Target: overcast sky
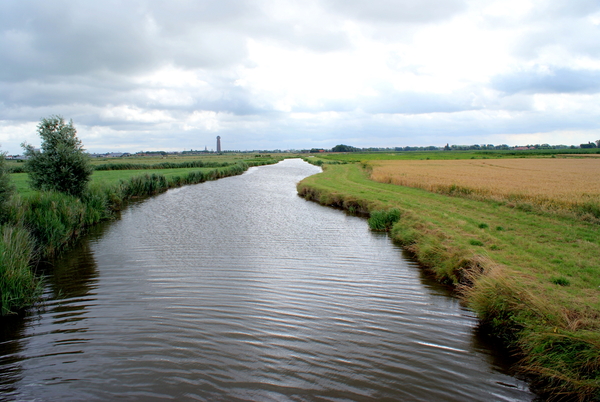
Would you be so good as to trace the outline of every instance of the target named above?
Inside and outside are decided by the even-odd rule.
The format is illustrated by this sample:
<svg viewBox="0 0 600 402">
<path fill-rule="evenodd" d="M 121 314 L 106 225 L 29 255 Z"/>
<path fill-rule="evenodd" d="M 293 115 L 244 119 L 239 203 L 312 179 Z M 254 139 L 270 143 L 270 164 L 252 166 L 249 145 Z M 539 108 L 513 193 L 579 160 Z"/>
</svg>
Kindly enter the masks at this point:
<svg viewBox="0 0 600 402">
<path fill-rule="evenodd" d="M 89 152 L 163 150 L 216 149 L 216 135 L 220 135 L 224 150 L 328 148 L 341 144 L 363 147 L 384 147 L 482 143 L 520 145 L 543 143 L 572 145 L 600 139 L 600 0 L 319 0 L 119 1 L 1 0 L 0 5 L 0 149 L 11 154 L 22 153 L 21 142 L 41 143 L 35 129 L 41 118 L 56 114 L 72 120 L 85 147 Z"/>
</svg>

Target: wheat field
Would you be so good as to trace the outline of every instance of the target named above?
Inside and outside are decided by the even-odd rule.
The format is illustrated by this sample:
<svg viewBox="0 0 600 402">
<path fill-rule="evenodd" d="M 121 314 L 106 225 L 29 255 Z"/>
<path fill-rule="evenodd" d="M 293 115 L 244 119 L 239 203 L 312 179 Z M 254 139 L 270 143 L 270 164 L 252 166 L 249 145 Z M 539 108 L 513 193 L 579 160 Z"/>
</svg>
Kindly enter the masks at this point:
<svg viewBox="0 0 600 402">
<path fill-rule="evenodd" d="M 600 159 L 528 159 L 520 158 L 515 159 L 457 160 L 430 160 L 408 161 L 404 160 L 374 161 L 369 164 L 372 168 L 371 179 L 380 182 L 419 188 L 439 193 L 465 196 L 478 199 L 488 199 L 510 203 L 515 203 L 521 206 L 525 204 L 547 210 L 571 210 L 592 219 L 600 219 Z"/>
</svg>

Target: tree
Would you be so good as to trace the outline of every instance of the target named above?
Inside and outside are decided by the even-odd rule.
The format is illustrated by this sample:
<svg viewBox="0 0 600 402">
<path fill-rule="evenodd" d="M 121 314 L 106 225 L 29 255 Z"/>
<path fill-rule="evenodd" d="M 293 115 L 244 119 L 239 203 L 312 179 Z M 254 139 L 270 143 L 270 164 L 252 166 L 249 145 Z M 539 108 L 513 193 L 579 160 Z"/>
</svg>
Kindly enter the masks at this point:
<svg viewBox="0 0 600 402">
<path fill-rule="evenodd" d="M 21 144 L 25 150 L 24 154 L 29 158 L 25 165 L 32 188 L 47 191 L 57 191 L 75 196 L 81 196 L 85 190 L 93 172 L 89 157 L 84 151 L 81 141 L 77 138 L 75 129 L 72 120 L 67 124 L 61 116 L 53 116 L 42 119 L 38 127 L 38 132 L 42 140 L 41 151 L 36 149 L 31 145 L 25 143 Z"/>
<path fill-rule="evenodd" d="M 332 152 L 353 152 L 358 151 L 358 149 L 354 147 L 342 144 L 338 145 L 337 145 L 332 148 Z"/>
</svg>

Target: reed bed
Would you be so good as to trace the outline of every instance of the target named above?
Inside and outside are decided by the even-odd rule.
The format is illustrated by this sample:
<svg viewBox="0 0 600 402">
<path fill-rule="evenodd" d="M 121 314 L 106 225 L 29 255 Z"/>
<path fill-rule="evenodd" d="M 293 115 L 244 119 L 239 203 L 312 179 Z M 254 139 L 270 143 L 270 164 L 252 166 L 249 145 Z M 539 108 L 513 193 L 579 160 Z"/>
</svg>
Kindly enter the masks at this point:
<svg viewBox="0 0 600 402">
<path fill-rule="evenodd" d="M 210 167 L 212 168 L 229 166 L 234 164 L 234 162 L 221 162 L 196 160 L 198 161 L 170 162 L 164 162 L 153 164 L 131 163 L 107 163 L 98 165 L 94 165 L 94 170 L 100 171 L 113 170 L 137 170 L 160 169 L 190 168 L 199 168 Z"/>
<path fill-rule="evenodd" d="M 375 181 L 422 189 L 442 194 L 461 196 L 481 200 L 492 200 L 522 209 L 537 209 L 553 212 L 571 212 L 588 221 L 600 222 L 600 160 L 590 158 L 586 159 L 572 159 L 548 158 L 546 159 L 505 159 L 483 160 L 426 160 L 412 161 L 394 160 L 370 162 L 372 168 L 371 177 Z"/>
</svg>

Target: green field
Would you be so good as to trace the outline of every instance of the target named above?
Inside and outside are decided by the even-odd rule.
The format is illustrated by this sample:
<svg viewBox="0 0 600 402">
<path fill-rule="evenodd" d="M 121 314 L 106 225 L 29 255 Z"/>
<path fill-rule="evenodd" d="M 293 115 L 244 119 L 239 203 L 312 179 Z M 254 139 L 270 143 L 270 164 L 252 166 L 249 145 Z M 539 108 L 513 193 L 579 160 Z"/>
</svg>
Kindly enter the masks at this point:
<svg viewBox="0 0 600 402">
<path fill-rule="evenodd" d="M 402 216 L 390 234 L 442 281 L 456 284 L 467 303 L 479 316 L 483 325 L 518 351 L 524 359 L 520 368 L 536 375 L 540 386 L 552 395 L 567 393 L 586 400 L 595 400 L 600 392 L 600 245 L 599 226 L 557 215 L 527 211 L 490 201 L 482 201 L 433 193 L 426 190 L 370 181 L 368 163 L 361 164 L 325 165 L 324 173 L 307 178 L 298 185 L 299 193 L 308 199 L 358 212 L 367 212 L 397 208 Z M 324 160 L 340 157 L 332 155 Z M 373 155 L 373 161 L 382 155 Z"/>
<path fill-rule="evenodd" d="M 333 153 L 317 154 L 315 157 L 333 161 L 357 162 L 375 160 L 426 160 L 428 159 L 435 160 L 490 159 L 505 158 L 524 158 L 575 157 L 600 157 L 600 149 L 593 148 L 591 149 L 551 149 L 529 150 L 507 150 L 455 151 L 415 151 L 393 152 L 363 152 Z"/>
<path fill-rule="evenodd" d="M 216 168 L 180 168 L 178 169 L 153 169 L 131 170 L 121 170 L 99 171 L 95 171 L 92 175 L 91 185 L 100 184 L 100 185 L 113 184 L 117 183 L 121 180 L 127 180 L 133 177 L 148 174 L 161 174 L 168 178 L 185 175 L 193 171 L 209 172 Z M 14 174 L 11 174 L 11 178 L 16 187 L 18 193 L 22 195 L 27 195 L 36 192 L 29 187 L 27 173 L 18 173 Z"/>
<path fill-rule="evenodd" d="M 114 166 L 118 169 L 118 165 L 139 165 L 140 169 L 113 170 L 98 170 L 93 173 L 91 183 L 93 185 L 99 184 L 103 185 L 108 184 L 115 184 L 122 180 L 127 180 L 133 177 L 148 174 L 161 174 L 168 178 L 179 176 L 183 176 L 193 171 L 209 172 L 215 169 L 214 167 L 203 167 L 160 169 L 151 169 L 150 166 L 166 163 L 172 163 L 176 164 L 188 162 L 201 161 L 207 163 L 220 163 L 233 164 L 237 162 L 244 162 L 250 165 L 259 164 L 274 159 L 282 159 L 284 155 L 266 156 L 262 156 L 258 157 L 251 154 L 228 154 L 224 155 L 196 156 L 177 156 L 161 157 L 155 156 L 112 158 L 95 158 L 91 160 L 92 165 L 96 167 L 109 164 Z M 13 173 L 11 176 L 12 181 L 15 186 L 18 193 L 22 195 L 27 195 L 35 192 L 29 186 L 28 181 L 28 177 L 26 173 Z M 9 169 L 15 166 L 23 166 L 23 162 L 11 161 L 7 161 L 6 165 Z"/>
</svg>

